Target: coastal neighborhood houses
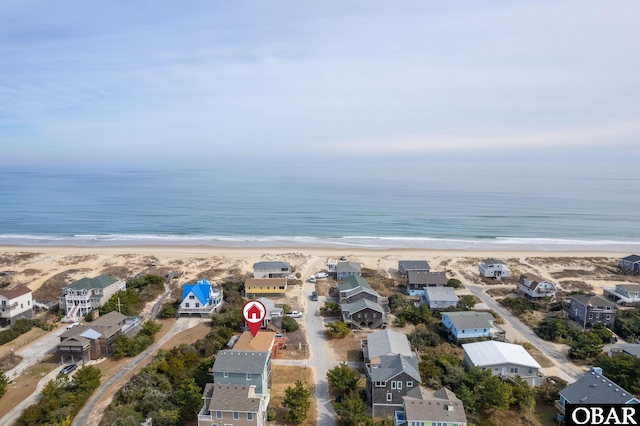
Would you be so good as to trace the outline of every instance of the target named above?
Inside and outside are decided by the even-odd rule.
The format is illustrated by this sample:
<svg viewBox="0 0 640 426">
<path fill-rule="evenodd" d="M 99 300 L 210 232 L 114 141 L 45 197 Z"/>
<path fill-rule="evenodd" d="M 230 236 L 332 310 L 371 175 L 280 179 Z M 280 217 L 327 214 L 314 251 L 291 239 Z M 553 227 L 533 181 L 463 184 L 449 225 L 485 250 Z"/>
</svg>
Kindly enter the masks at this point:
<svg viewBox="0 0 640 426">
<path fill-rule="evenodd" d="M 479 272 L 482 277 L 493 278 L 500 281 L 504 277 L 508 277 L 511 275 L 511 271 L 503 261 L 496 259 L 492 258 L 488 258 L 481 261 L 478 265 Z"/>
<path fill-rule="evenodd" d="M 13 326 L 18 319 L 27 318 L 31 318 L 33 315 L 34 305 L 31 291 L 27 286 L 11 290 L 7 289 L 0 289 L 0 327 Z"/>
<path fill-rule="evenodd" d="M 64 320 L 71 322 L 77 322 L 79 318 L 83 317 L 95 309 L 99 308 L 111 298 L 115 293 L 126 289 L 126 282 L 106 275 L 100 275 L 94 278 L 83 278 L 68 285 L 62 288 L 62 294 L 59 298 L 59 304 L 60 308 L 65 314 Z"/>
<path fill-rule="evenodd" d="M 195 284 L 187 284 L 183 286 L 182 297 L 178 311 L 179 316 L 190 316 L 194 315 L 203 316 L 210 316 L 221 306 L 223 299 L 223 292 L 221 288 L 214 288 L 204 277 Z"/>
</svg>

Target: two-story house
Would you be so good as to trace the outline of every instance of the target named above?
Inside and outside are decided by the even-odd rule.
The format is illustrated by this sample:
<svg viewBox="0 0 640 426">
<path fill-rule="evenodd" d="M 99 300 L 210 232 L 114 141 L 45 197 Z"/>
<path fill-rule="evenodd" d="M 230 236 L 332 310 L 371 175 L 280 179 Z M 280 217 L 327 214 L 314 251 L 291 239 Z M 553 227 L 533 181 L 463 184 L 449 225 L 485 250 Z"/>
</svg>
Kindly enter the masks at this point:
<svg viewBox="0 0 640 426">
<path fill-rule="evenodd" d="M 285 278 L 291 274 L 291 267 L 288 262 L 276 261 L 264 261 L 253 264 L 253 268 L 254 278 Z"/>
<path fill-rule="evenodd" d="M 385 329 L 367 335 L 366 338 L 361 340 L 361 346 L 363 353 L 365 364 L 372 366 L 376 366 L 380 364 L 380 357 L 384 355 L 401 354 L 410 357 L 415 355 L 405 334 L 389 329 Z"/>
<path fill-rule="evenodd" d="M 550 281 L 542 279 L 536 275 L 530 273 L 526 273 L 521 275 L 518 281 L 518 290 L 527 298 L 535 301 L 547 298 L 554 298 L 556 294 L 556 284 Z"/>
<path fill-rule="evenodd" d="M 453 340 L 457 343 L 463 339 L 489 337 L 493 326 L 494 316 L 487 312 L 463 311 L 465 312 L 443 312 L 441 316 L 442 318 L 442 325 L 449 335 L 449 338 Z"/>
<path fill-rule="evenodd" d="M 107 302 L 113 295 L 119 291 L 126 290 L 126 282 L 106 275 L 101 275 L 94 278 L 83 278 L 68 285 L 62 288 L 62 294 L 59 298 L 59 304 L 60 308 L 65 314 L 63 321 L 68 321 L 75 322 L 78 318 L 82 317 L 93 310 L 97 309 Z"/>
<path fill-rule="evenodd" d="M 275 306 L 275 302 L 273 300 L 263 297 L 261 297 L 256 300 L 260 302 L 265 306 L 266 314 L 261 326 L 261 328 L 268 328 L 272 327 L 281 330 L 282 328 L 282 319 L 284 315 L 284 311 L 283 308 Z"/>
<path fill-rule="evenodd" d="M 482 369 L 491 371 L 493 375 L 501 377 L 514 377 L 517 375 L 526 381 L 531 386 L 537 386 L 543 383 L 543 379 L 539 376 L 538 372 L 542 368 L 528 352 L 520 345 L 496 341 L 484 341 L 480 342 L 461 344 L 464 351 L 464 363 L 468 368 L 474 366 Z"/>
<path fill-rule="evenodd" d="M 349 303 L 340 304 L 342 317 L 344 322 L 352 327 L 362 328 L 376 328 L 385 327 L 388 322 L 388 316 L 386 311 L 380 304 L 365 298 L 361 298 Z"/>
<path fill-rule="evenodd" d="M 32 317 L 34 308 L 31 290 L 27 286 L 14 289 L 0 289 L 0 327 L 13 325 L 19 319 Z"/>
<path fill-rule="evenodd" d="M 360 276 L 348 276 L 344 278 L 343 282 L 337 284 L 337 288 L 339 296 L 339 303 L 350 303 L 360 299 L 365 298 L 374 302 L 379 302 L 379 296 L 377 292 L 371 288 L 367 280 Z"/>
<path fill-rule="evenodd" d="M 344 261 L 346 262 L 338 262 L 336 266 L 336 270 L 337 280 L 342 280 L 346 277 L 351 276 L 361 276 L 361 264 L 357 262 Z"/>
<path fill-rule="evenodd" d="M 409 396 L 404 396 L 402 410 L 395 412 L 395 426 L 422 426 L 426 425 L 445 426 L 467 426 L 467 420 L 462 401 L 456 397 L 455 393 L 444 387 L 432 393 L 424 388 L 420 388 L 421 391 L 419 397 Z"/>
<path fill-rule="evenodd" d="M 284 295 L 287 290 L 287 278 L 248 278 L 245 282 L 245 294 L 248 298 L 253 295 L 262 294 Z"/>
<path fill-rule="evenodd" d="M 417 271 L 413 270 L 408 272 L 407 277 L 407 284 L 406 291 L 409 296 L 419 296 L 424 294 L 427 287 L 443 287 L 447 285 L 447 278 L 445 272 Z"/>
<path fill-rule="evenodd" d="M 207 383 L 203 393 L 204 404 L 198 415 L 198 426 L 238 425 L 243 426 L 265 426 L 267 422 L 267 408 L 269 404 L 270 397 L 268 393 L 262 394 L 257 393 L 255 386 L 245 385 L 217 384 Z"/>
<path fill-rule="evenodd" d="M 634 274 L 640 274 L 640 256 L 635 254 L 626 257 L 620 260 L 619 264 L 619 268 L 625 273 Z"/>
<path fill-rule="evenodd" d="M 478 266 L 480 275 L 483 277 L 492 278 L 499 280 L 503 277 L 508 277 L 511 275 L 511 271 L 503 261 L 492 258 L 488 258 L 481 261 Z"/>
<path fill-rule="evenodd" d="M 419 374 L 418 361 L 417 356 L 407 356 L 400 354 L 380 355 L 380 363 L 376 365 L 372 365 L 368 366 L 367 377 L 367 394 L 372 407 L 373 417 L 378 417 L 393 416 L 395 412 L 402 408 L 403 398 L 409 392 L 419 386 L 421 379 Z"/>
<path fill-rule="evenodd" d="M 570 295 L 570 304 L 567 310 L 569 317 L 578 323 L 584 328 L 590 328 L 597 324 L 601 324 L 612 329 L 615 321 L 616 305 L 600 296 L 594 295 Z"/>
<path fill-rule="evenodd" d="M 213 380 L 215 384 L 229 384 L 251 386 L 255 386 L 255 392 L 259 394 L 267 394 L 271 381 L 271 352 L 224 350 L 218 352 L 212 369 L 213 375 Z"/>
<path fill-rule="evenodd" d="M 614 300 L 618 305 L 625 306 L 636 306 L 640 305 L 640 284 L 616 284 L 615 287 L 604 287 L 603 290 L 604 295 Z"/>
<path fill-rule="evenodd" d="M 457 306 L 459 299 L 452 287 L 425 287 L 425 293 L 420 296 L 420 304 L 429 306 L 430 309 L 444 309 Z"/>
<path fill-rule="evenodd" d="M 430 266 L 426 260 L 422 260 L 412 261 L 404 260 L 398 262 L 398 271 L 399 275 L 403 277 L 407 277 L 410 271 L 423 272 L 430 272 Z"/>
<path fill-rule="evenodd" d="M 592 369 L 586 373 L 579 379 L 559 392 L 559 400 L 555 400 L 555 406 L 558 411 L 557 419 L 560 424 L 564 424 L 567 404 L 580 404 L 591 405 L 614 404 L 640 404 L 640 400 L 634 397 L 634 395 L 610 380 L 602 374 L 602 369 L 598 367 L 592 367 Z"/>
<path fill-rule="evenodd" d="M 187 315 L 209 316 L 215 312 L 222 305 L 223 299 L 223 292 L 222 288 L 215 288 L 209 284 L 207 280 L 203 278 L 195 284 L 187 284 L 183 286 L 182 299 L 178 310 L 179 316 Z"/>
</svg>

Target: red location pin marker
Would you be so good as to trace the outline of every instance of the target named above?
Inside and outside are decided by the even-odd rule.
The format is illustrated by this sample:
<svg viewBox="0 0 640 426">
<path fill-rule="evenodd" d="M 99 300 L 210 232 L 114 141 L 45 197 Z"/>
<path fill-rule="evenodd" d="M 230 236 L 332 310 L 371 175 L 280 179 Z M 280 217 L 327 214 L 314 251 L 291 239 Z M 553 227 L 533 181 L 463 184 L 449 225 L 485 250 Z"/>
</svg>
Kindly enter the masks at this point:
<svg viewBox="0 0 640 426">
<path fill-rule="evenodd" d="M 266 316 L 266 309 L 264 305 L 260 302 L 256 300 L 251 300 L 246 303 L 243 307 L 243 315 L 244 319 L 248 326 L 251 332 L 254 338 L 261 327 L 262 323 Z"/>
</svg>

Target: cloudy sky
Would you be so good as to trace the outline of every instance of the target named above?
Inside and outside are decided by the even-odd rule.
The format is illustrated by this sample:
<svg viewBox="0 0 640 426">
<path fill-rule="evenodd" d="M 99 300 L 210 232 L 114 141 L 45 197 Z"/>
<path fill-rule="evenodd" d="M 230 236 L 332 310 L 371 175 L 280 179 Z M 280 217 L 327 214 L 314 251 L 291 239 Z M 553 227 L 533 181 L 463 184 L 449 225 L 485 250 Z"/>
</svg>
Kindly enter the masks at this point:
<svg viewBox="0 0 640 426">
<path fill-rule="evenodd" d="M 2 0 L 0 10 L 0 165 L 163 162 L 184 163 L 232 158 L 277 159 L 328 159 L 340 156 L 357 158 L 468 159 L 613 160 L 640 162 L 640 1 L 513 2 L 355 1 L 117 1 L 109 2 Z"/>
</svg>

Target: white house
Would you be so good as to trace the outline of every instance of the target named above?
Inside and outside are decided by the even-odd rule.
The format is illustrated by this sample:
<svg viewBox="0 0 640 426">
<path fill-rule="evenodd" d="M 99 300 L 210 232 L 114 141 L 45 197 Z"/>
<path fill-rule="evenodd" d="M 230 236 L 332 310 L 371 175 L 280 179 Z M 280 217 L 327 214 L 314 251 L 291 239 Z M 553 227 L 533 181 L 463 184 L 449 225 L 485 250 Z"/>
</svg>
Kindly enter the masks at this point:
<svg viewBox="0 0 640 426">
<path fill-rule="evenodd" d="M 530 385 L 534 387 L 543 383 L 543 379 L 538 376 L 538 370 L 542 368 L 528 352 L 520 345 L 496 341 L 483 341 L 481 342 L 462 344 L 464 352 L 464 362 L 467 367 L 475 366 L 485 370 L 489 370 L 495 375 L 502 377 L 514 377 L 518 375 Z"/>
<path fill-rule="evenodd" d="M 195 284 L 187 284 L 183 286 L 182 299 L 178 312 L 180 316 L 185 315 L 193 315 L 208 316 L 215 312 L 217 308 L 221 306 L 223 299 L 223 292 L 221 288 L 215 288 L 208 283 L 206 279 L 203 278 Z"/>
<path fill-rule="evenodd" d="M 115 293 L 126 289 L 126 282 L 106 275 L 101 275 L 94 278 L 83 278 L 62 288 L 63 294 L 59 297 L 60 309 L 64 311 L 66 315 L 63 321 L 70 322 L 75 322 L 80 317 L 82 317 L 93 310 L 98 308 L 105 304 Z"/>
<path fill-rule="evenodd" d="M 528 299 L 538 300 L 546 298 L 554 298 L 556 294 L 556 284 L 550 281 L 541 278 L 531 273 L 527 273 L 521 275 L 518 281 L 518 288 Z"/>
<path fill-rule="evenodd" d="M 7 289 L 0 289 L 0 326 L 6 326 L 13 325 L 19 319 L 32 317 L 33 313 L 33 303 L 31 290 L 27 286 L 11 290 Z"/>
<path fill-rule="evenodd" d="M 478 266 L 480 275 L 484 277 L 490 278 L 494 278 L 499 280 L 503 277 L 508 277 L 511 275 L 511 271 L 503 261 L 491 258 L 489 258 L 481 261 Z"/>
<path fill-rule="evenodd" d="M 291 267 L 288 262 L 276 261 L 263 261 L 254 264 L 253 267 L 254 274 L 254 278 L 285 278 L 291 274 Z"/>
<path fill-rule="evenodd" d="M 617 304 L 624 306 L 635 306 L 640 305 L 640 284 L 618 284 L 613 287 L 604 287 L 603 290 L 604 295 L 616 301 Z"/>
<path fill-rule="evenodd" d="M 424 294 L 420 296 L 420 304 L 424 304 L 428 305 L 430 309 L 444 309 L 450 307 L 456 307 L 459 300 L 452 287 L 427 287 Z"/>
</svg>

